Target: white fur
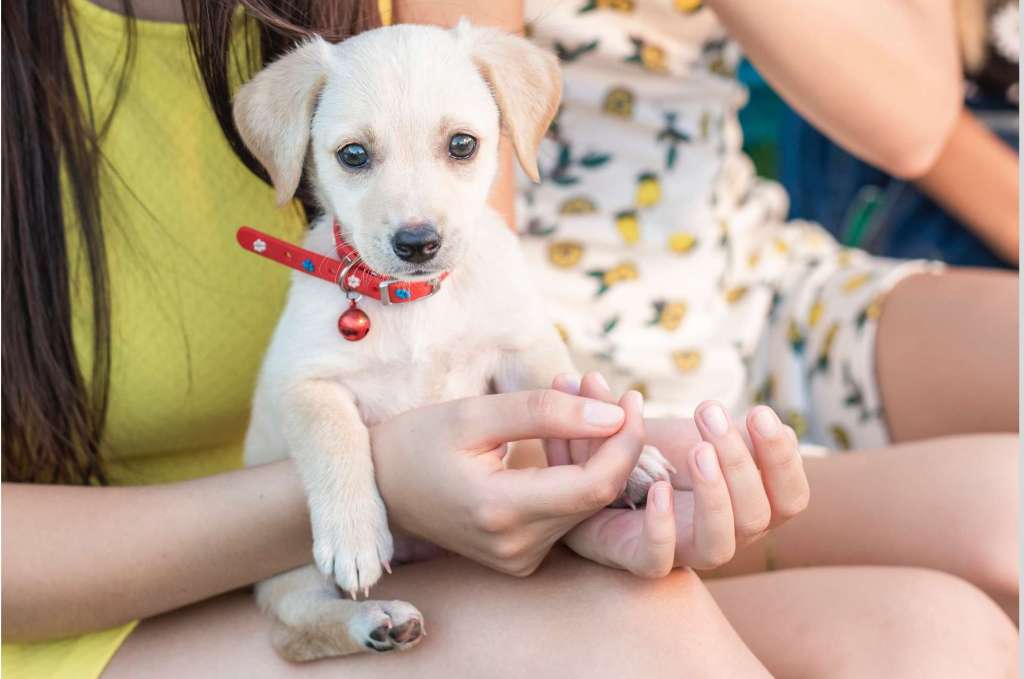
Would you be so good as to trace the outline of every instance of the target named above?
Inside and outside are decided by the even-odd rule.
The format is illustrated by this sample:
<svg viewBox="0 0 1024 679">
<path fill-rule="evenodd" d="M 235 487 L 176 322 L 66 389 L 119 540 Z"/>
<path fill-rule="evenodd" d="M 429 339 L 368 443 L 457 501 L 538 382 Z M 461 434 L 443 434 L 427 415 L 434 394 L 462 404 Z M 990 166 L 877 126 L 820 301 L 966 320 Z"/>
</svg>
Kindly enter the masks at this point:
<svg viewBox="0 0 1024 679">
<path fill-rule="evenodd" d="M 410 303 L 386 306 L 366 298 L 359 303 L 371 320 L 371 332 L 360 342 L 346 342 L 339 334 L 336 321 L 349 302 L 336 286 L 297 272 L 261 371 L 245 448 L 247 465 L 294 457 L 309 500 L 316 566 L 346 592 L 365 591 L 379 579 L 393 552 L 385 507 L 376 489 L 367 428 L 405 411 L 439 401 L 484 394 L 492 384 L 502 391 L 548 386 L 555 374 L 573 370 L 565 346 L 546 317 L 513 234 L 486 201 L 497 170 L 497 148 L 502 126 L 509 132 L 523 166 L 535 165 L 536 146 L 556 109 L 559 93 L 556 61 L 524 40 L 464 23 L 452 31 L 420 26 L 397 26 L 367 32 L 334 46 L 314 38 L 257 75 L 236 97 L 235 116 L 242 137 L 268 170 L 283 201 L 295 192 L 303 165 L 326 215 L 315 222 L 304 246 L 321 254 L 334 254 L 331 220 L 337 216 L 347 239 L 375 271 L 404 279 L 430 277 L 445 269 L 451 273 L 436 296 Z M 366 650 L 366 632 L 387 607 L 368 609 L 339 599 L 314 578 L 290 573 L 260 584 L 260 600 L 277 618 L 276 644 L 289 658 L 302 659 Z M 412 265 L 394 255 L 390 238 L 402 224 L 424 221 L 435 224 L 443 240 L 438 256 L 426 264 Z M 335 153 L 348 142 L 364 144 L 372 156 L 367 170 L 355 171 L 341 167 Z M 458 131 L 479 139 L 474 159 L 462 162 L 447 157 L 448 138 Z M 391 603 L 405 621 L 418 614 L 410 605 Z M 336 630 L 348 629 L 345 643 L 325 641 Z"/>
</svg>

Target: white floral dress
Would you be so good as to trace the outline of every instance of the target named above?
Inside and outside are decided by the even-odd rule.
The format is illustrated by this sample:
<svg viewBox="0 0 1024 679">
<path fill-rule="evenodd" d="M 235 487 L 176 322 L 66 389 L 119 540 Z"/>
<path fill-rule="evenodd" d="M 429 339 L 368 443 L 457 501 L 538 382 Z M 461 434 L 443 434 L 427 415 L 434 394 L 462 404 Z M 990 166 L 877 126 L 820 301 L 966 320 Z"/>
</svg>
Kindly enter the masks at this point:
<svg viewBox="0 0 1024 679">
<path fill-rule="evenodd" d="M 742 136 L 737 114 L 747 95 L 733 74 L 740 55 L 711 11 L 696 0 L 529 0 L 526 4 L 529 36 L 561 58 L 564 82 L 563 105 L 540 150 L 541 184 L 522 181 L 518 211 L 523 246 L 534 266 L 551 312 L 580 369 L 600 369 L 617 389 L 638 388 L 647 398 L 649 415 L 689 415 L 702 399 L 719 399 L 739 415 L 754 401 L 771 403 L 805 440 L 838 449 L 884 445 L 888 438 L 874 374 L 874 333 L 884 294 L 901 278 L 931 265 L 882 259 L 840 247 L 825 230 L 809 222 L 785 222 L 788 200 L 780 185 L 756 177 L 751 160 L 741 152 Z"/>
</svg>

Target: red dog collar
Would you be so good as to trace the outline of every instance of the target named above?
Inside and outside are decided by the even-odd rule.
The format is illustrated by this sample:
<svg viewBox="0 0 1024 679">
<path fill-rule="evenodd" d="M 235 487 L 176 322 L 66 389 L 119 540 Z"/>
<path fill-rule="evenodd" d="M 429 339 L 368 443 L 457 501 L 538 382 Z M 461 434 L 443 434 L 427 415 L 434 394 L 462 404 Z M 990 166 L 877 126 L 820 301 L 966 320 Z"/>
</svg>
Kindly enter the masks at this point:
<svg viewBox="0 0 1024 679">
<path fill-rule="evenodd" d="M 359 294 L 379 300 L 384 305 L 408 303 L 431 296 L 438 291 L 448 271 L 429 281 L 403 281 L 378 274 L 363 263 L 356 250 L 343 239 L 339 223 L 335 219 L 333 226 L 335 244 L 338 260 L 312 252 L 259 231 L 247 226 L 240 227 L 236 235 L 238 243 L 247 250 L 296 270 L 338 285 L 352 300 L 350 307 L 339 320 L 339 330 L 345 338 L 354 341 L 361 339 L 369 332 L 369 318 L 356 307 Z"/>
</svg>

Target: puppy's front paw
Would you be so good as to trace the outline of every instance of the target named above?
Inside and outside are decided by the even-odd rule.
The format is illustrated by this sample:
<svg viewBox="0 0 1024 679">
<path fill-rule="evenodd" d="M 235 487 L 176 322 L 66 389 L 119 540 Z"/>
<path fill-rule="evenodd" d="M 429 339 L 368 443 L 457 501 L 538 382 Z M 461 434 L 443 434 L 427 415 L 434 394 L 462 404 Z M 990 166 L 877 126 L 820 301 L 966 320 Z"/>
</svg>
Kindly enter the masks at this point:
<svg viewBox="0 0 1024 679">
<path fill-rule="evenodd" d="M 650 486 L 657 481 L 669 481 L 671 473 L 677 472 L 675 468 L 662 454 L 658 448 L 647 444 L 643 449 L 637 465 L 628 478 L 626 486 L 622 494 L 613 506 L 624 506 L 635 507 L 644 503 Z"/>
<path fill-rule="evenodd" d="M 352 639 L 369 649 L 378 652 L 385 652 L 395 650 L 405 650 L 414 646 L 421 640 L 425 633 L 422 616 L 418 610 L 410 604 L 402 601 L 370 601 L 361 604 L 361 609 L 348 623 L 349 634 Z"/>
<path fill-rule="evenodd" d="M 354 599 L 360 591 L 367 595 L 370 587 L 378 581 L 385 570 L 390 571 L 390 564 L 393 554 L 393 539 L 388 527 L 385 507 L 379 496 L 374 492 L 373 497 L 341 503 L 333 500 L 324 508 L 311 508 L 314 544 L 314 559 L 320 571 L 333 579 L 339 587 Z"/>
</svg>

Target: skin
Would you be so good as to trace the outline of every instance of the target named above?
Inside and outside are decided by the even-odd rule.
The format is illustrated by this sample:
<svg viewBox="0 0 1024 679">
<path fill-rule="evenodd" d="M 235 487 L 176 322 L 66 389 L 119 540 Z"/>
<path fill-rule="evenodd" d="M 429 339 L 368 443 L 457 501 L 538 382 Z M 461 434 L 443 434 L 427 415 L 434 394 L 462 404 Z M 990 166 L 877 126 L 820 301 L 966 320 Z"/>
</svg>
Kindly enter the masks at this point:
<svg viewBox="0 0 1024 679">
<path fill-rule="evenodd" d="M 794 109 L 842 146 L 893 176 L 914 178 L 925 173 L 938 158 L 960 110 L 961 86 L 952 3 L 929 0 L 865 0 L 855 3 L 836 3 L 829 0 L 760 0 L 706 0 L 724 26 L 771 85 Z"/>
<path fill-rule="evenodd" d="M 269 677 L 353 677 L 409 676 L 446 678 L 456 676 L 519 677 L 525 676 L 652 677 L 704 676 L 765 677 L 769 674 L 740 641 L 699 579 L 692 572 L 681 570 L 660 581 L 645 580 L 586 562 L 559 550 L 528 580 L 507 577 L 463 559 L 447 558 L 400 567 L 378 587 L 381 596 L 413 599 L 426 616 L 428 637 L 413 652 L 354 656 L 296 666 L 280 661 L 267 642 L 270 620 L 258 611 L 247 592 L 220 598 L 146 622 L 131 635 L 104 674 L 105 678 L 233 675 Z"/>
<path fill-rule="evenodd" d="M 658 582 L 637 579 L 557 551 L 529 581 L 507 578 L 465 560 L 450 558 L 405 566 L 381 584 L 381 592 L 396 598 L 415 596 L 430 621 L 427 640 L 411 653 L 351 657 L 296 666 L 282 662 L 265 641 L 270 624 L 245 591 L 227 595 L 148 621 L 129 637 L 104 674 L 105 678 L 245 675 L 267 677 L 377 677 L 390 674 L 445 678 L 453 676 L 582 676 L 617 679 L 626 676 L 663 677 L 694 676 L 767 677 L 764 667 L 736 638 L 739 631 L 773 676 L 830 677 L 1016 677 L 1013 655 L 1017 632 L 990 600 L 962 581 L 934 572 L 889 568 L 825 568 L 750 576 L 703 584 L 691 571 L 678 570 Z M 643 642 L 621 632 L 643 629 Z M 791 653 L 793 640 L 799 640 L 801 653 Z M 820 615 L 823 600 L 829 603 L 829 615 Z"/>
<path fill-rule="evenodd" d="M 880 317 L 876 340 L 877 374 L 892 441 L 899 442 L 968 433 L 1018 431 L 1018 275 L 1001 271 L 959 268 L 940 275 L 915 275 L 902 280 L 887 297 Z"/>
<path fill-rule="evenodd" d="M 985 611 L 985 599 L 959 581 L 926 582 L 931 575 L 911 572 L 907 582 L 896 580 L 891 572 L 881 571 L 878 578 L 865 578 L 862 569 L 829 569 L 828 575 L 837 579 L 828 587 L 815 588 L 815 578 L 802 571 L 796 579 L 789 573 L 772 573 L 711 583 L 721 609 L 708 599 L 688 571 L 677 571 L 658 583 L 658 597 L 646 597 L 628 585 L 625 590 L 615 588 L 620 581 L 602 579 L 623 576 L 597 566 L 573 561 L 581 570 L 551 570 L 556 585 L 532 598 L 524 591 L 544 583 L 546 568 L 527 581 L 508 579 L 483 570 L 480 580 L 467 569 L 481 570 L 464 560 L 445 560 L 423 564 L 414 564 L 401 569 L 381 587 L 400 587 L 405 576 L 426 568 L 423 583 L 411 582 L 418 602 L 427 610 L 441 601 L 451 617 L 441 610 L 432 639 L 444 634 L 445 626 L 463 624 L 467 634 L 451 638 L 452 644 L 423 644 L 423 649 L 434 647 L 441 656 L 436 666 L 448 668 L 461 657 L 456 651 L 487 650 L 485 668 L 494 670 L 493 649 L 500 643 L 512 653 L 526 650 L 525 658 L 510 657 L 510 661 L 545 659 L 544 667 L 564 676 L 567 668 L 571 676 L 576 668 L 594 668 L 588 656 L 598 646 L 622 652 L 606 662 L 629 660 L 639 664 L 652 657 L 658 661 L 649 674 L 654 677 L 670 668 L 673 677 L 690 669 L 695 675 L 734 676 L 757 676 L 758 669 L 736 635 L 715 611 L 722 610 L 735 628 L 742 631 L 744 642 L 756 651 L 774 673 L 788 673 L 795 663 L 818 671 L 827 666 L 835 677 L 835 665 L 812 664 L 832 661 L 836 635 L 844 636 L 845 669 L 852 674 L 872 676 L 879 672 L 854 672 L 859 667 L 869 668 L 874 656 L 888 658 L 887 669 L 898 668 L 895 662 L 948 657 L 951 649 L 965 643 L 974 650 L 971 656 L 989 664 L 976 667 L 977 672 L 958 672 L 954 665 L 941 665 L 929 676 L 998 676 L 1000 672 L 985 672 L 985 667 L 1009 667 L 1012 662 L 1002 644 L 993 648 L 973 643 L 976 638 L 968 638 L 972 630 L 983 629 L 999 640 L 1013 632 L 1006 621 Z M 115 672 L 153 667 L 154 660 L 163 660 L 158 669 L 175 668 L 179 677 L 182 662 L 194 663 L 192 675 L 214 674 L 228 667 L 235 671 L 251 658 L 253 670 L 275 667 L 265 632 L 266 619 L 256 611 L 248 595 L 229 595 L 144 622 L 116 656 L 107 676 L 117 676 Z M 31 553 L 40 546 L 33 538 L 48 527 L 58 528 L 71 517 L 87 515 L 99 520 L 99 537 L 93 522 L 89 534 L 68 530 L 70 543 L 65 543 L 61 554 L 51 556 L 66 568 L 69 562 L 61 557 L 69 552 L 92 559 L 97 537 L 102 544 L 104 524 L 114 541 L 124 540 L 117 518 L 141 508 L 136 499 L 116 498 L 121 503 L 113 509 L 81 504 L 82 498 L 44 496 L 50 489 L 28 489 L 40 493 L 30 505 L 24 495 L 10 503 L 11 490 L 4 486 L 4 546 L 9 554 Z M 575 648 L 568 639 L 549 653 L 533 652 L 546 635 L 531 635 L 518 644 L 511 635 L 528 634 L 530 621 L 551 621 L 557 612 L 572 611 L 573 629 L 581 619 L 594 621 L 590 637 L 580 637 L 586 644 Z M 255 524 L 251 521 L 256 515 L 234 519 L 246 522 L 253 543 L 259 543 L 272 552 L 280 548 L 279 564 L 300 554 L 287 547 L 298 533 L 306 543 L 300 549 L 308 556 L 308 518 L 280 533 L 265 532 L 268 506 L 263 505 Z M 163 533 L 169 517 L 173 536 L 179 502 L 187 498 L 197 506 L 228 489 L 224 478 L 212 477 L 210 483 L 223 485 L 209 488 L 206 495 L 194 486 L 176 496 L 165 495 L 160 505 L 164 512 L 160 524 L 153 523 L 146 539 L 131 547 L 145 547 L 153 536 Z M 195 578 L 203 583 L 209 574 L 202 565 L 212 561 L 215 567 L 221 565 L 214 549 L 214 559 L 199 560 L 165 580 L 157 579 L 150 591 L 124 590 L 143 604 L 173 582 L 176 587 L 191 587 Z M 580 597 L 572 596 L 565 606 L 545 608 L 543 604 L 558 593 L 574 593 L 590 577 L 596 577 L 595 596 L 602 604 L 591 609 L 580 606 Z M 890 630 L 902 632 L 898 642 L 886 645 L 887 656 L 881 655 L 880 634 L 868 634 L 881 626 L 875 623 L 897 620 L 901 623 Z M 112 572 L 143 571 L 139 563 L 151 567 L 153 562 L 132 554 L 125 554 L 120 571 L 100 571 L 108 584 L 117 581 Z M 386 660 L 392 662 L 417 662 L 417 671 L 426 666 L 425 656 L 418 653 Z M 623 638 L 634 639 L 623 631 L 641 631 L 644 644 L 632 643 L 626 646 L 607 645 Z M 496 605 L 507 605 L 508 616 L 473 617 L 473 613 L 492 610 Z M 4 580 L 10 594 L 19 590 L 23 581 L 9 579 L 9 565 L 5 559 Z M 801 654 L 786 653 L 787 644 L 798 630 L 801 634 Z M 894 594 L 906 591 L 912 583 L 923 588 L 917 597 L 901 600 Z M 32 516 L 32 526 L 16 526 L 6 518 L 12 515 Z M 482 622 L 501 623 L 493 643 L 487 643 L 487 630 Z M 300 504 L 294 497 L 276 508 L 288 516 Z M 337 671 L 332 663 L 327 662 L 304 668 L 306 672 Z M 63 605 L 60 613 L 79 612 L 91 604 L 78 600 L 74 606 Z M 494 577 L 520 586 L 518 591 L 495 587 Z M 948 622 L 942 633 L 922 625 L 922 621 Z M 278 471 L 278 486 L 285 492 L 291 472 Z M 208 530 L 225 529 L 224 536 L 231 531 L 232 521 L 225 527 L 215 518 Z M 608 607 L 606 597 L 623 591 L 619 605 Z M 252 487 L 267 491 L 266 479 L 251 478 Z M 104 608 L 125 594 L 119 588 L 118 597 L 102 596 Z M 600 643 L 593 642 L 601 629 L 616 629 L 616 634 L 599 636 Z M 49 583 L 59 582 L 67 573 L 62 567 L 60 575 L 54 573 Z M 376 656 L 356 659 L 364 663 L 385 660 Z M 550 666 L 552 656 L 571 666 Z M 84 489 L 93 491 L 90 501 L 109 489 Z M 756 8 L 750 9 L 750 25 L 756 24 Z M 440 582 L 458 583 L 447 591 L 440 587 Z M 466 647 L 456 647 L 456 638 L 468 639 Z M 779 634 L 788 624 L 793 632 L 783 638 Z M 650 624 L 651 620 L 671 620 L 671 625 Z M 498 591 L 494 599 L 480 600 L 492 590 Z M 825 534 L 834 535 L 838 527 L 829 524 Z M 610 610 L 615 613 L 614 620 L 599 617 Z M 76 536 L 87 549 L 74 549 Z M 21 579 L 33 574 L 25 567 L 20 574 Z M 733 3 L 735 12 L 743 13 L 740 3 Z M 824 493 L 822 505 L 829 504 L 831 498 Z M 836 627 L 825 627 L 823 620 L 833 621 Z M 472 595 L 460 600 L 459 593 L 468 592 Z M 666 601 L 666 608 L 657 608 L 658 601 Z M 211 513 L 204 512 L 204 521 L 210 522 Z M 885 676 L 899 676 L 899 672 L 887 671 Z M 878 125 L 872 132 L 889 128 L 885 125 Z M 851 602 L 849 592 L 857 592 L 857 598 Z M 805 16 L 793 10 L 789 17 Z M 668 629 L 672 637 L 659 638 Z M 773 31 L 777 35 L 787 35 L 788 31 Z M 858 110 L 851 106 L 847 118 Z M 936 610 L 951 612 L 947 615 L 936 614 Z M 114 502 L 111 494 L 102 502 Z M 6 636 L 13 616 L 9 614 Z M 25 598 L 26 608 L 34 603 Z M 7 614 L 8 597 L 3 598 Z M 157 561 L 169 553 L 165 549 Z M 890 25 L 883 21 L 874 27 Z M 818 672 L 793 672 L 810 675 Z M 679 655 L 661 655 L 675 651 Z M 925 150 L 916 149 L 926 158 Z M 34 564 L 45 569 L 46 563 Z M 697 640 L 691 647 L 686 641 Z M 287 668 L 289 674 L 299 670 Z"/>
<path fill-rule="evenodd" d="M 967 109 L 960 112 L 953 130 L 937 161 L 916 183 L 922 189 L 940 205 L 958 218 L 1009 264 L 1019 266 L 1019 229 L 1017 208 L 1019 200 L 1018 169 L 1018 155 L 987 128 Z"/>
<path fill-rule="evenodd" d="M 966 582 L 935 571 L 886 567 L 832 567 L 794 570 L 712 581 L 706 585 L 739 634 L 776 677 L 1017 677 L 1017 629 L 992 601 Z"/>
<path fill-rule="evenodd" d="M 792 454 L 797 443 L 795 432 L 781 424 L 770 408 L 761 406 L 752 410 L 743 429 L 731 424 L 722 405 L 708 401 L 697 408 L 695 420 L 654 420 L 647 425 L 647 442 L 658 447 L 676 470 L 670 484 L 655 484 L 649 493 L 647 507 L 643 514 L 626 509 L 604 509 L 581 523 L 566 536 L 566 544 L 591 560 L 647 577 L 665 576 L 674 566 L 712 569 L 731 560 L 737 548 L 754 543 L 773 525 L 781 525 L 806 509 L 810 492 L 800 456 Z M 563 375 L 555 379 L 554 387 L 562 391 L 608 401 L 613 397 L 601 375 L 592 372 L 577 383 Z M 711 410 L 720 410 L 728 429 L 719 435 L 712 432 L 702 423 Z M 568 457 L 580 460 L 591 454 L 592 443 L 584 441 L 569 442 Z M 550 463 L 558 464 L 570 463 L 550 439 L 547 443 Z M 664 486 L 665 498 L 659 503 L 660 486 Z M 693 520 L 703 515 L 711 519 L 704 522 Z"/>
<path fill-rule="evenodd" d="M 689 451 L 703 439 L 714 440 L 729 487 L 739 494 L 744 483 L 752 485 L 746 504 L 736 512 L 737 555 L 720 567 L 709 566 L 702 575 L 718 578 L 765 572 L 771 558 L 775 569 L 853 565 L 892 565 L 941 570 L 965 579 L 988 594 L 1015 622 L 1018 618 L 1018 503 L 1019 439 L 1016 434 L 969 434 L 909 442 L 880 449 L 803 459 L 801 466 L 815 499 L 801 511 L 786 502 L 806 503 L 803 476 L 785 473 L 790 457 L 771 458 L 772 446 L 762 446 L 756 457 L 729 454 L 729 439 L 739 434 L 754 440 L 760 436 L 751 424 L 758 407 L 748 415 L 746 431 L 733 428 L 727 437 L 710 437 L 700 418 L 712 402 L 698 406 L 696 420 L 649 420 L 646 434 L 681 471 L 672 482 L 683 489 L 700 484 L 699 474 L 679 451 Z M 604 541 L 616 545 L 640 534 L 640 521 L 634 512 L 606 521 L 602 518 L 622 510 L 604 510 L 575 531 L 600 523 Z M 766 494 L 786 498 L 780 503 L 774 496 L 767 514 L 749 463 L 757 463 Z M 602 562 L 644 575 L 641 558 L 634 564 L 624 559 Z M 581 394 L 601 398 L 609 397 L 586 378 Z M 793 517 L 767 534 L 763 515 L 773 516 L 768 525 L 787 515 Z M 680 529 L 676 553 L 686 550 L 687 534 Z M 822 540 L 842 526 L 843 540 Z M 623 519 L 633 523 L 632 531 L 621 527 Z M 554 386 L 567 389 L 562 378 Z"/>
<path fill-rule="evenodd" d="M 730 563 L 705 575 L 718 578 L 764 572 L 770 546 L 776 569 L 829 566 L 886 564 L 946 571 L 970 582 L 988 594 L 1015 621 L 1018 616 L 1018 470 L 1019 440 L 1016 434 L 975 434 L 906 443 L 883 449 L 859 451 L 823 458 L 808 458 L 803 461 L 813 495 L 807 510 L 770 534 L 769 540 L 758 542 L 741 551 Z M 841 527 L 842 540 L 821 539 Z"/>
<path fill-rule="evenodd" d="M 290 461 L 265 465 L 180 483 L 113 488 L 5 484 L 2 499 L 4 566 L 4 641 L 26 641 L 78 634 L 160 614 L 251 583 L 310 561 L 311 543 L 305 497 Z M 635 391 L 625 394 L 620 407 L 550 389 L 462 399 L 414 410 L 371 428 L 377 482 L 394 527 L 503 572 L 521 576 L 534 572 L 552 546 L 572 527 L 613 501 L 635 465 L 644 440 L 641 399 Z M 591 438 L 603 440 L 586 464 L 527 470 L 505 469 L 500 465 L 505 441 L 532 438 Z M 711 536 L 692 553 L 695 561 L 719 565 L 732 556 L 732 532 L 704 530 L 721 519 L 715 512 L 695 511 L 694 525 Z M 612 545 L 584 540 L 578 544 L 601 558 L 611 558 Z M 756 488 L 739 495 L 729 491 L 725 499 L 740 507 L 759 497 Z M 39 534 L 55 537 L 40 543 Z M 795 444 L 787 452 L 796 457 Z"/>
</svg>

